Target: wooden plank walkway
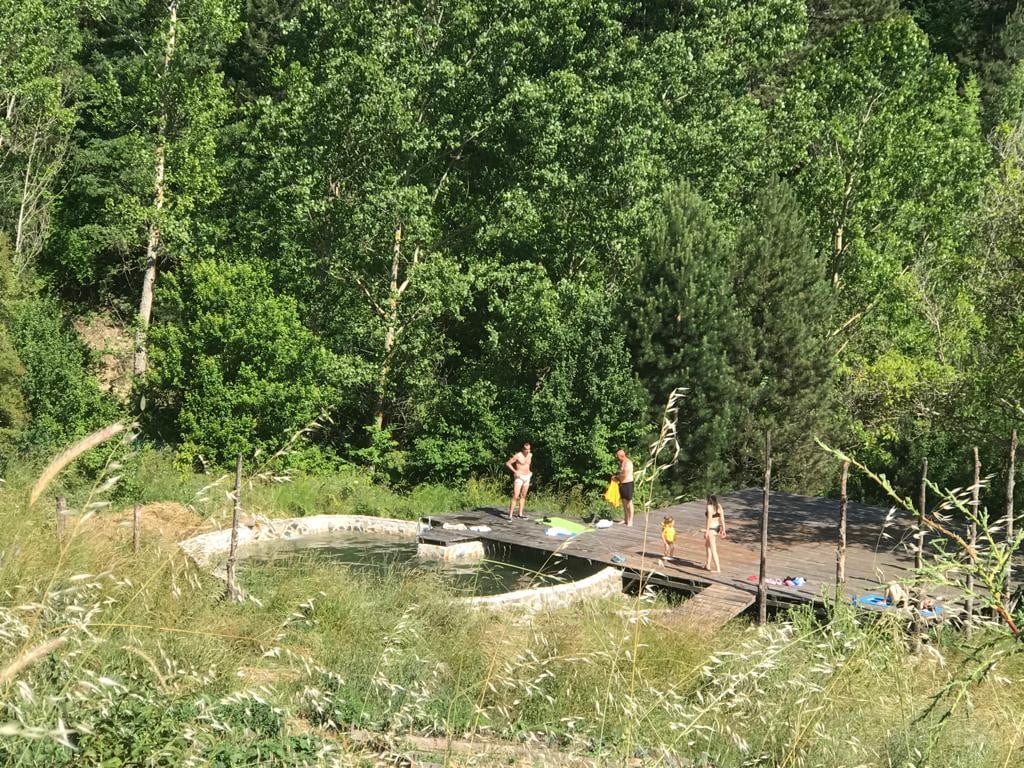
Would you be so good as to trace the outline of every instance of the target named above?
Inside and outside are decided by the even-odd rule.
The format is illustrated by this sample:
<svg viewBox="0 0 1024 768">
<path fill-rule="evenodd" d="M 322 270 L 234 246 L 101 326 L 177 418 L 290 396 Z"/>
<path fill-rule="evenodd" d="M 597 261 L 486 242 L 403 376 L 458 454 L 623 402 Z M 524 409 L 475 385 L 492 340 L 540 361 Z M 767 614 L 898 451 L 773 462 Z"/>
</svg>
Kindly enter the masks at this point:
<svg viewBox="0 0 1024 768">
<path fill-rule="evenodd" d="M 638 516 L 632 528 L 621 525 L 589 531 L 566 540 L 544 535 L 546 527 L 533 520 L 508 520 L 500 508 L 483 508 L 430 518 L 433 529 L 422 538 L 438 544 L 456 540 L 480 539 L 489 547 L 518 547 L 561 554 L 624 568 L 624 577 L 692 594 L 717 584 L 756 596 L 759 555 L 759 524 L 762 490 L 748 489 L 720 497 L 725 509 L 728 538 L 717 542 L 723 572 L 714 574 L 703 569 L 704 501 L 687 502 Z M 834 595 L 839 501 L 773 492 L 770 497 L 769 548 L 767 571 L 769 606 L 782 607 L 803 603 L 821 604 Z M 890 519 L 886 510 L 853 503 L 848 505 L 848 538 L 844 600 L 870 592 L 882 593 L 886 582 L 904 577 L 913 566 L 910 526 Z M 677 534 L 674 559 L 662 563 L 661 523 L 663 516 L 673 517 Z M 440 530 L 440 525 L 444 524 L 487 525 L 489 532 Z M 799 576 L 806 581 L 799 587 L 784 586 L 784 579 Z"/>
<path fill-rule="evenodd" d="M 669 613 L 667 617 L 659 622 L 674 629 L 681 628 L 697 633 L 714 633 L 730 620 L 741 614 L 756 601 L 756 594 L 724 584 L 712 584 L 681 603 L 679 607 Z"/>
</svg>

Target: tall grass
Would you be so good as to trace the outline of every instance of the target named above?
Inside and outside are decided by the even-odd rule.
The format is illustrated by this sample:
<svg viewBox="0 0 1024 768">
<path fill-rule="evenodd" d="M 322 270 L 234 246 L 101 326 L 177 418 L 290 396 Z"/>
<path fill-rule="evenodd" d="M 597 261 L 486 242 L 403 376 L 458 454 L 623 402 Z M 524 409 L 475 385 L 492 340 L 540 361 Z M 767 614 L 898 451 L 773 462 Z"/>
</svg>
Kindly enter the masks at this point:
<svg viewBox="0 0 1024 768">
<path fill-rule="evenodd" d="M 291 570 L 252 567 L 241 571 L 247 591 L 259 600 L 233 604 L 221 600 L 222 587 L 184 562 L 171 542 L 150 541 L 138 557 L 105 526 L 81 524 L 58 545 L 49 509 L 26 510 L 24 488 L 0 490 L 0 764 L 16 766 L 149 765 L 359 765 L 375 760 L 375 750 L 346 738 L 352 729 L 371 730 L 393 752 L 409 734 L 434 735 L 465 745 L 494 741 L 543 747 L 566 763 L 575 757 L 613 766 L 632 758 L 645 765 L 752 766 L 962 766 L 976 768 L 1013 765 L 1023 740 L 1022 664 L 1016 656 L 1005 657 L 993 673 L 965 691 L 970 703 L 946 716 L 927 707 L 971 651 L 956 634 L 943 634 L 919 657 L 907 652 L 901 628 L 885 619 L 867 625 L 839 606 L 828 622 L 802 611 L 761 631 L 739 620 L 710 641 L 661 626 L 645 614 L 620 615 L 622 602 L 612 599 L 531 617 L 473 612 L 453 598 L 439 577 L 404 571 L 365 573 L 306 563 Z M 455 497 L 427 488 L 398 499 L 441 509 Z M 442 756 L 447 765 L 489 764 L 471 749 Z M 274 506 L 291 498 L 252 488 L 269 513 L 294 514 Z M 346 486 L 343 479 L 304 491 L 315 503 Z M 352 490 L 337 507 L 347 511 L 358 493 L 390 500 L 389 491 Z M 484 498 L 489 489 L 458 491 Z M 984 643 L 984 627 L 972 642 Z"/>
</svg>

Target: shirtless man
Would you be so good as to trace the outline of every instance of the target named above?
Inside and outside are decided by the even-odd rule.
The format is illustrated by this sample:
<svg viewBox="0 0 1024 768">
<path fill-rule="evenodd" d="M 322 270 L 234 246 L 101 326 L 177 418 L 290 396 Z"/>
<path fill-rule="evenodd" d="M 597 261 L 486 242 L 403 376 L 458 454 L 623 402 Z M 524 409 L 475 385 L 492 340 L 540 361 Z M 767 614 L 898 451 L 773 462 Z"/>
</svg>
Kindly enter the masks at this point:
<svg viewBox="0 0 1024 768">
<path fill-rule="evenodd" d="M 619 490 L 624 510 L 624 524 L 632 527 L 634 514 L 633 496 L 634 492 L 634 468 L 633 463 L 624 450 L 619 449 L 616 454 L 619 464 L 619 471 L 613 478 L 619 480 Z"/>
<path fill-rule="evenodd" d="M 513 519 L 514 509 L 517 499 L 519 503 L 519 512 L 517 518 L 522 519 L 527 519 L 524 513 L 525 500 L 532 477 L 531 467 L 532 457 L 531 444 L 528 442 L 523 444 L 522 450 L 514 455 L 506 462 L 506 466 L 514 475 L 513 490 L 508 513 L 509 521 Z"/>
</svg>

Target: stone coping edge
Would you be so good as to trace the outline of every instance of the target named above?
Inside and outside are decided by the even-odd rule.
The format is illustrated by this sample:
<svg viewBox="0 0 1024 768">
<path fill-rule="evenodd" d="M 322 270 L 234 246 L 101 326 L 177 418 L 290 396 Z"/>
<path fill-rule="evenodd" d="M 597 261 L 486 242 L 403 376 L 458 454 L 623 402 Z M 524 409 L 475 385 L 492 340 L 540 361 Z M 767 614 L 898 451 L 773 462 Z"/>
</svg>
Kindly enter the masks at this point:
<svg viewBox="0 0 1024 768">
<path fill-rule="evenodd" d="M 338 531 L 355 531 L 381 534 L 416 540 L 422 526 L 419 522 L 360 515 L 318 515 L 309 517 L 278 519 L 263 519 L 254 524 L 239 526 L 237 546 L 239 551 L 263 542 L 292 539 Z M 520 590 L 494 595 L 463 598 L 462 602 L 470 607 L 530 611 L 566 606 L 584 599 L 607 596 L 622 593 L 622 569 L 609 566 L 588 578 L 551 586 Z M 223 561 L 230 548 L 231 529 L 223 529 L 190 538 L 179 543 L 180 549 L 197 565 L 221 580 L 227 579 Z"/>
<path fill-rule="evenodd" d="M 253 525 L 241 525 L 238 530 L 238 549 L 242 550 L 257 543 L 280 540 L 287 540 L 337 531 L 353 531 L 382 534 L 409 539 L 416 539 L 422 525 L 415 521 L 402 520 L 361 515 L 317 515 L 308 517 L 277 519 L 262 519 Z M 218 560 L 226 557 L 230 547 L 231 530 L 228 528 L 204 534 L 179 542 L 180 549 L 200 567 L 209 569 Z"/>
<path fill-rule="evenodd" d="M 473 607 L 535 611 L 550 608 L 563 607 L 584 599 L 611 596 L 622 592 L 622 569 L 609 566 L 588 578 L 551 586 L 521 590 L 495 595 L 464 598 L 464 603 Z"/>
</svg>

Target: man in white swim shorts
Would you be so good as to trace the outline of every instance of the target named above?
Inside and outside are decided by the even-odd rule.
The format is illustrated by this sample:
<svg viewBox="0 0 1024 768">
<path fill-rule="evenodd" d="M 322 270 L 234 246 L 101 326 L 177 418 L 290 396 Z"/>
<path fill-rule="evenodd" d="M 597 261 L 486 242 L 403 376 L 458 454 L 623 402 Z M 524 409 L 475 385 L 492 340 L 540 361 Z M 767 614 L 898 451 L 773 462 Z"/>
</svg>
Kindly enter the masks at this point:
<svg viewBox="0 0 1024 768">
<path fill-rule="evenodd" d="M 524 505 L 532 477 L 531 467 L 532 457 L 531 443 L 523 443 L 522 450 L 511 457 L 506 463 L 506 466 L 514 475 L 513 490 L 508 512 L 509 520 L 513 519 L 517 499 L 519 504 L 519 511 L 517 517 L 521 519 L 527 519 L 524 513 Z"/>
</svg>

